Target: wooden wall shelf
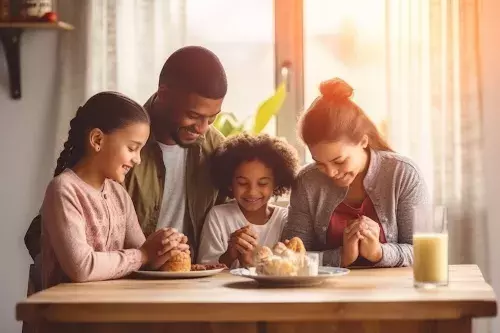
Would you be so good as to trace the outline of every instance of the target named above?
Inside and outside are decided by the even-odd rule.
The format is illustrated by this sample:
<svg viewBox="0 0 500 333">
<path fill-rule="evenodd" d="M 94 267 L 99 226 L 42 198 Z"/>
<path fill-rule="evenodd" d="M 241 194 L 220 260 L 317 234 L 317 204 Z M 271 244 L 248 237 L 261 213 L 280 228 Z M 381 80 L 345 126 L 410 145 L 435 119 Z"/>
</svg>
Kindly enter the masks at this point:
<svg viewBox="0 0 500 333">
<path fill-rule="evenodd" d="M 21 87 L 20 54 L 20 40 L 22 33 L 25 29 L 52 29 L 56 30 L 69 31 L 74 29 L 73 25 L 60 21 L 58 22 L 0 22 L 0 38 L 3 45 L 4 51 L 8 66 L 11 97 L 14 99 L 21 99 Z"/>
<path fill-rule="evenodd" d="M 73 30 L 74 28 L 73 26 L 65 22 L 60 21 L 58 22 L 0 22 L 0 29 L 9 28 L 32 29 L 53 29 L 68 30 Z"/>
</svg>

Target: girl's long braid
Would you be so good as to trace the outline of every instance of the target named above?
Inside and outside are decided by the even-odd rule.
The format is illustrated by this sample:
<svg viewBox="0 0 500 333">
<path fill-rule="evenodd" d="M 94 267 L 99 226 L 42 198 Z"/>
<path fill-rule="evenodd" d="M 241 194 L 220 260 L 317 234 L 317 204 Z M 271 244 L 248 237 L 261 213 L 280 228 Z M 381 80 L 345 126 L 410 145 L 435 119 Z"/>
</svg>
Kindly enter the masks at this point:
<svg viewBox="0 0 500 333">
<path fill-rule="evenodd" d="M 60 174 L 67 168 L 73 167 L 83 155 L 84 149 L 80 141 L 83 136 L 81 132 L 85 130 L 81 114 L 82 107 L 80 107 L 77 112 L 74 118 L 70 122 L 70 128 L 68 134 L 68 138 L 64 144 L 64 148 L 63 148 L 57 161 L 57 165 L 54 174 L 54 178 Z"/>
</svg>

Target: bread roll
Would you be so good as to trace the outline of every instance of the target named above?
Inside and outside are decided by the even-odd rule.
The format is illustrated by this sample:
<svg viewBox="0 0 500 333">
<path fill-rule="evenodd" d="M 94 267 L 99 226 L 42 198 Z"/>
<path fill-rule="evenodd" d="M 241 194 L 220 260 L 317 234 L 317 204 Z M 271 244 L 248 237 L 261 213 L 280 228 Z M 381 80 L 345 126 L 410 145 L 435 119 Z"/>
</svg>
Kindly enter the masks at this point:
<svg viewBox="0 0 500 333">
<path fill-rule="evenodd" d="M 303 243 L 301 239 L 297 237 L 293 237 L 286 245 L 287 248 L 297 253 L 304 254 L 306 253 L 306 250 Z"/>
<path fill-rule="evenodd" d="M 271 256 L 262 261 L 257 267 L 257 274 L 261 275 L 276 276 L 297 276 L 298 268 L 293 262 L 292 260 L 278 256 Z"/>
<path fill-rule="evenodd" d="M 287 246 L 281 242 L 278 242 L 273 248 L 273 250 L 274 254 L 279 255 L 280 255 L 286 251 L 287 250 Z"/>
<path fill-rule="evenodd" d="M 168 261 L 161 267 L 160 268 L 161 271 L 178 272 L 189 272 L 191 269 L 191 258 L 189 253 L 185 252 L 182 252 L 177 255 L 173 257 Z"/>
<path fill-rule="evenodd" d="M 261 247 L 257 247 L 254 253 L 254 265 L 256 265 L 263 260 L 273 255 L 273 253 L 269 247 L 265 246 L 259 246 Z"/>
</svg>

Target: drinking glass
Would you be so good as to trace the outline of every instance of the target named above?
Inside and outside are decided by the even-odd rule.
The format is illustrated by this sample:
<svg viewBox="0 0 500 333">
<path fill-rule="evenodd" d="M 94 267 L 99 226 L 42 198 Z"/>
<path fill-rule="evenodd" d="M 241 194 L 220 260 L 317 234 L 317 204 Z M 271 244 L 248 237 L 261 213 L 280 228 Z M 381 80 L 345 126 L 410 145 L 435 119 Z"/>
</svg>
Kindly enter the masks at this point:
<svg viewBox="0 0 500 333">
<path fill-rule="evenodd" d="M 318 275 L 318 272 L 320 264 L 320 252 L 311 251 L 307 251 L 309 252 L 306 252 L 307 261 L 308 261 L 307 273 L 306 275 L 310 276 L 314 276 Z"/>
<path fill-rule="evenodd" d="M 414 230 L 413 239 L 414 261 L 413 267 L 414 287 L 428 289 L 448 285 L 449 266 L 448 263 L 448 242 L 447 219 L 447 212 L 446 207 L 442 206 L 431 207 L 429 206 L 415 209 Z"/>
</svg>

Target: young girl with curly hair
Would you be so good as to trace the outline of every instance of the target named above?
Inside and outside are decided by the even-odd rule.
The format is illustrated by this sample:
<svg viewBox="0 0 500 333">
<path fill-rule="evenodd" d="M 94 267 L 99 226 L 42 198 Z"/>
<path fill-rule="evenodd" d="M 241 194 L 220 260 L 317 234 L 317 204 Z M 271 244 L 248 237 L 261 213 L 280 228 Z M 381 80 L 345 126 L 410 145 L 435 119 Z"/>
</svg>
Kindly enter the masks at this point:
<svg viewBox="0 0 500 333">
<path fill-rule="evenodd" d="M 211 162 L 211 171 L 214 184 L 221 192 L 234 200 L 222 205 L 213 207 L 207 216 L 202 232 L 198 258 L 198 262 L 205 264 L 219 262 L 231 267 L 247 266 L 252 264 L 252 252 L 257 245 L 273 246 L 279 241 L 281 233 L 287 220 L 287 209 L 270 204 L 269 200 L 274 196 L 279 196 L 287 192 L 293 185 L 298 164 L 297 154 L 294 148 L 282 140 L 265 134 L 254 136 L 246 134 L 229 137 L 215 152 Z"/>
</svg>

